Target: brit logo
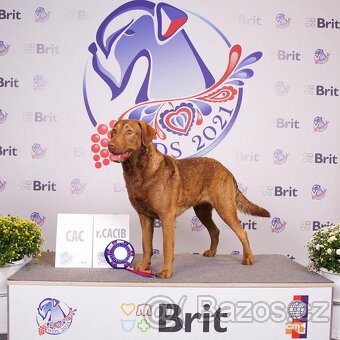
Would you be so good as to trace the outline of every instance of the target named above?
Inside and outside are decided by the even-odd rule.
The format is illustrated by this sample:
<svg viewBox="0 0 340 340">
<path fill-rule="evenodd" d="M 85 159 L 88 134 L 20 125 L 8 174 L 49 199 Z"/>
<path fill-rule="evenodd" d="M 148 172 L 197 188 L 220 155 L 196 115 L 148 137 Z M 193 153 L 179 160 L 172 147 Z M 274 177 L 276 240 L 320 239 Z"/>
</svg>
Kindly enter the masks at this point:
<svg viewBox="0 0 340 340">
<path fill-rule="evenodd" d="M 191 221 L 191 230 L 194 231 L 198 232 L 204 229 L 205 228 L 203 224 L 199 219 L 197 216 L 194 216 Z"/>
<path fill-rule="evenodd" d="M 80 179 L 73 179 L 71 182 L 71 184 L 70 189 L 72 194 L 79 194 L 83 193 L 86 187 L 86 184 L 81 182 Z"/>
<path fill-rule="evenodd" d="M 35 11 L 35 21 L 40 23 L 48 20 L 50 16 L 50 11 L 49 11 L 43 7 L 38 7 Z"/>
<path fill-rule="evenodd" d="M 3 111 L 4 110 L 0 109 L 0 124 L 5 123 L 5 122 L 7 119 L 8 113 Z"/>
<path fill-rule="evenodd" d="M 54 335 L 58 335 L 66 332 L 70 327 L 73 321 L 73 319 L 77 310 L 69 307 L 67 304 L 54 298 L 45 298 L 39 305 L 37 309 L 36 319 L 38 326 L 38 331 L 39 335 L 43 335 L 47 334 Z"/>
<path fill-rule="evenodd" d="M 307 338 L 308 311 L 308 305 L 309 295 L 297 295 L 292 298 L 294 299 L 288 304 L 287 311 L 289 316 L 289 320 L 286 324 L 286 328 L 285 333 L 291 335 L 291 339 Z"/>
<path fill-rule="evenodd" d="M 277 165 L 281 165 L 285 163 L 287 163 L 286 162 L 288 158 L 288 153 L 280 149 L 276 149 L 273 154 L 273 164 Z"/>
<path fill-rule="evenodd" d="M 40 226 L 43 226 L 44 222 L 45 222 L 46 218 L 45 216 L 40 216 L 40 213 L 38 212 L 32 212 L 30 216 L 30 219 L 35 222 Z"/>
<path fill-rule="evenodd" d="M 314 118 L 313 125 L 313 131 L 316 132 L 324 132 L 327 128 L 329 123 L 330 122 L 326 120 L 322 117 L 318 116 Z"/>
<path fill-rule="evenodd" d="M 0 192 L 4 191 L 7 183 L 5 180 L 0 178 Z"/>
<path fill-rule="evenodd" d="M 271 222 L 271 227 L 272 233 L 280 233 L 284 230 L 287 223 L 287 222 L 282 219 L 279 217 L 274 217 Z"/>
<path fill-rule="evenodd" d="M 43 158 L 46 154 L 47 150 L 45 147 L 38 143 L 36 143 L 32 145 L 31 151 L 32 159 L 39 159 Z"/>
<path fill-rule="evenodd" d="M 276 27 L 280 29 L 282 29 L 286 28 L 290 25 L 291 19 L 292 18 L 289 18 L 284 14 L 281 13 L 276 16 Z"/>
<path fill-rule="evenodd" d="M 214 25 L 200 15 L 185 11 L 162 2 L 156 4 L 150 1 L 132 1 L 124 4 L 109 14 L 99 27 L 96 36 L 96 41 L 89 45 L 92 63 L 86 66 L 83 79 L 83 94 L 85 106 L 92 125 L 97 128 L 101 126 L 112 127 L 116 120 L 125 119 L 133 119 L 144 120 L 158 131 L 155 143 L 159 150 L 176 158 L 183 158 L 207 154 L 225 138 L 231 129 L 238 115 L 241 106 L 245 81 L 253 76 L 254 72 L 248 67 L 262 58 L 262 52 L 255 52 L 246 57 L 242 57 L 242 46 L 231 44 L 226 36 Z M 90 137 L 97 140 L 92 147 L 97 159 L 94 164 L 97 168 L 110 164 L 110 156 L 101 155 L 102 141 L 106 145 L 107 134 L 101 136 L 98 130 Z M 142 78 L 135 79 L 135 68 L 141 58 L 145 61 Z M 110 95 L 98 100 L 98 86 L 102 87 L 103 97 L 109 87 Z M 202 35 L 209 40 L 209 46 L 202 47 Z M 109 117 L 103 115 L 103 112 L 116 112 Z M 214 61 L 210 53 L 211 46 L 214 46 Z M 99 104 L 105 102 L 108 109 L 104 110 Z M 121 25 L 123 17 L 131 17 Z M 131 83 L 135 84 L 135 91 L 131 91 Z M 128 95 L 132 100 L 126 105 Z M 216 58 L 220 61 L 216 69 Z M 122 109 L 117 112 L 117 106 Z"/>
<path fill-rule="evenodd" d="M 0 56 L 3 56 L 8 53 L 10 45 L 3 41 L 0 41 Z"/>
<path fill-rule="evenodd" d="M 314 28 L 316 24 L 316 18 L 311 18 L 307 17 L 306 19 L 305 17 L 305 27 L 308 28 Z"/>
<path fill-rule="evenodd" d="M 290 87 L 291 86 L 284 83 L 286 82 L 282 81 L 276 81 L 274 85 L 274 94 L 278 96 L 284 96 L 288 94 Z"/>
<path fill-rule="evenodd" d="M 328 189 L 323 188 L 320 184 L 315 184 L 314 186 L 313 184 L 311 195 L 313 200 L 320 200 L 324 198 L 326 194 L 327 190 Z"/>
<path fill-rule="evenodd" d="M 137 328 L 137 330 L 143 333 L 148 332 L 151 327 L 151 323 L 146 318 L 152 316 L 152 305 L 144 303 L 136 305 L 133 303 L 124 303 L 120 305 L 125 319 L 121 319 L 121 323 L 122 329 L 126 332 L 130 332 Z"/>
<path fill-rule="evenodd" d="M 330 54 L 326 52 L 322 49 L 317 49 L 314 54 L 314 55 L 315 64 L 324 64 L 328 61 Z"/>
</svg>

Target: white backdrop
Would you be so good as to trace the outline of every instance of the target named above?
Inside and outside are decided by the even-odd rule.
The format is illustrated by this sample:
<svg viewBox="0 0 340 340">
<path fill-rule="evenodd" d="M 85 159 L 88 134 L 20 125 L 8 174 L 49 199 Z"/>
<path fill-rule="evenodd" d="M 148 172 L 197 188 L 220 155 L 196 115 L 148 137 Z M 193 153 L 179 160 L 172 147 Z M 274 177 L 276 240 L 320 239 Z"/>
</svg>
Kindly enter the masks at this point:
<svg viewBox="0 0 340 340">
<path fill-rule="evenodd" d="M 130 215 L 130 239 L 138 251 L 142 250 L 138 217 L 128 202 L 120 165 L 112 163 L 96 169 L 91 138 L 100 124 L 107 124 L 134 106 L 136 96 L 147 73 L 148 62 L 145 56 L 136 61 L 126 87 L 114 99 L 104 76 L 95 71 L 88 47 L 95 41 L 99 61 L 111 74 L 111 85 L 124 74 L 124 61 L 115 60 L 113 49 L 120 46 L 114 44 L 106 60 L 102 47 L 111 39 L 110 34 L 130 23 L 124 34 L 128 36 L 136 35 L 138 27 L 133 30 L 130 21 L 145 16 L 151 22 L 161 21 L 159 28 L 164 37 L 171 33 L 175 36 L 157 41 L 158 46 L 167 47 L 185 30 L 216 82 L 227 68 L 230 48 L 238 43 L 242 48 L 241 60 L 258 50 L 263 53 L 262 58 L 248 66 L 254 73 L 254 77 L 238 75 L 245 84 L 232 86 L 239 91 L 235 98 L 224 103 L 234 112 L 234 124 L 228 122 L 229 132 L 219 139 L 220 132 L 212 129 L 212 116 L 205 115 L 202 124 L 198 124 L 199 114 L 195 113 L 196 125 L 178 134 L 166 128 L 166 117 L 153 120 L 167 136 L 167 147 L 174 141 L 173 156 L 189 156 L 196 153 L 197 142 L 215 143 L 206 154 L 218 160 L 231 170 L 248 198 L 269 210 L 273 216 L 269 219 L 255 218 L 239 214 L 241 221 L 247 230 L 255 254 L 273 253 L 284 254 L 306 265 L 306 242 L 317 228 L 340 221 L 336 197 L 340 182 L 339 171 L 340 141 L 336 132 L 339 128 L 340 4 L 335 0 L 324 3 L 314 0 L 268 2 L 264 0 L 235 2 L 218 0 L 204 1 L 168 1 L 171 5 L 187 14 L 188 20 L 184 23 L 177 20 L 180 12 L 169 6 L 156 5 L 160 16 L 145 13 L 141 10 L 123 14 L 131 19 L 111 20 L 103 36 L 96 36 L 99 27 L 107 16 L 125 2 L 121 1 L 23 1 L 1 0 L 0 13 L 0 215 L 15 214 L 34 219 L 42 226 L 46 240 L 44 249 L 55 250 L 57 213 L 113 213 Z M 202 89 L 198 74 L 185 75 L 193 63 L 184 64 L 184 57 L 175 59 L 176 45 L 163 54 L 154 55 L 148 101 L 195 95 Z M 208 234 L 195 218 L 193 211 L 188 211 L 177 220 L 176 253 L 203 252 L 209 245 Z M 228 254 L 242 251 L 237 238 L 216 215 L 216 220 L 222 231 L 219 252 Z M 148 42 L 148 37 L 119 48 L 123 58 L 128 49 Z M 162 252 L 161 231 L 159 227 L 155 232 L 154 250 Z M 88 116 L 91 111 L 98 125 L 94 126 Z M 162 71 L 156 75 L 156 56 Z M 211 103 L 215 115 L 219 106 Z M 165 30 L 173 20 L 175 27 L 170 25 L 170 33 Z M 84 92 L 89 106 L 85 106 Z M 142 6 L 139 1 L 132 6 Z"/>
</svg>

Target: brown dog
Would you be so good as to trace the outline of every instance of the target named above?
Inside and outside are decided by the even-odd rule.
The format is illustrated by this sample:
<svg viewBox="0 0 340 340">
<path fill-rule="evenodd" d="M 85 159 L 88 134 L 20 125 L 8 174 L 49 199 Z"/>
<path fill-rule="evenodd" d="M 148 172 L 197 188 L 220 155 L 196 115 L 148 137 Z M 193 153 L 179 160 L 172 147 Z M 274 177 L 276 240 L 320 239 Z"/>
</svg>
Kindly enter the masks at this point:
<svg viewBox="0 0 340 340">
<path fill-rule="evenodd" d="M 219 239 L 219 230 L 212 219 L 212 209 L 215 208 L 219 215 L 238 236 L 243 246 L 243 264 L 250 265 L 254 262 L 246 232 L 240 224 L 237 214 L 237 209 L 247 214 L 265 217 L 271 216 L 268 211 L 250 202 L 239 190 L 232 174 L 221 164 L 215 160 L 203 157 L 178 160 L 160 153 L 152 142 L 156 134 L 155 130 L 143 121 L 127 120 L 121 120 L 116 123 L 111 132 L 111 138 L 108 147 L 113 156 L 115 162 L 122 162 L 124 177 L 130 201 L 139 215 L 142 229 L 143 262 L 136 265 L 136 269 L 146 270 L 150 268 L 152 252 L 153 224 L 155 218 L 160 219 L 162 224 L 164 261 L 162 270 L 156 275 L 161 278 L 171 278 L 173 271 L 175 229 L 176 217 L 192 206 L 197 216 L 207 229 L 211 238 L 210 249 L 204 252 L 204 256 L 215 256 Z"/>
</svg>

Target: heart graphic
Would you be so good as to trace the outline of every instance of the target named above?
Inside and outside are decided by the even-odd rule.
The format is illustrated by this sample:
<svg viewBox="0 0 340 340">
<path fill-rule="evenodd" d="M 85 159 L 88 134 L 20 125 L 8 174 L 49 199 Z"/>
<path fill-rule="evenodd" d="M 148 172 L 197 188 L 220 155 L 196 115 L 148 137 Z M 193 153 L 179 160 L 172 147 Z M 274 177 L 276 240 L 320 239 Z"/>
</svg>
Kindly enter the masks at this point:
<svg viewBox="0 0 340 340">
<path fill-rule="evenodd" d="M 193 105 L 188 103 L 183 103 L 178 106 L 173 110 L 166 110 L 160 115 L 161 119 L 161 123 L 164 128 L 171 132 L 175 134 L 184 135 L 188 135 L 189 132 L 194 120 L 194 112 Z"/>
<path fill-rule="evenodd" d="M 133 303 L 123 303 L 121 306 L 121 310 L 123 311 L 125 315 L 129 317 L 132 314 L 136 307 L 135 306 Z"/>
</svg>

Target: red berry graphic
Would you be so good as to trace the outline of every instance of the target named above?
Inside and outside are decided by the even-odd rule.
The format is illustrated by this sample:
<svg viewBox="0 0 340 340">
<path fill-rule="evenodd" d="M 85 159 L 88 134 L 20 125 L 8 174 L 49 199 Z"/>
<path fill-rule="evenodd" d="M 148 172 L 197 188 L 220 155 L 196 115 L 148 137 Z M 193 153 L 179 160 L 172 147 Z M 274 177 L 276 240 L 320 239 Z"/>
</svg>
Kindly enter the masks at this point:
<svg viewBox="0 0 340 340">
<path fill-rule="evenodd" d="M 93 144 L 91 148 L 92 152 L 94 153 L 98 153 L 100 150 L 100 146 L 97 144 Z"/>
<path fill-rule="evenodd" d="M 96 143 L 99 142 L 100 138 L 101 137 L 97 134 L 93 134 L 91 137 L 92 142 Z"/>
<path fill-rule="evenodd" d="M 98 133 L 102 135 L 106 134 L 108 131 L 108 127 L 104 124 L 102 124 L 98 126 L 97 129 Z"/>
<path fill-rule="evenodd" d="M 101 144 L 102 147 L 107 147 L 109 142 L 110 141 L 106 138 L 105 138 L 103 139 L 102 139 L 100 144 Z"/>
<path fill-rule="evenodd" d="M 100 154 L 103 158 L 107 158 L 109 155 L 109 151 L 106 149 L 102 149 L 104 150 L 101 150 Z"/>
</svg>

